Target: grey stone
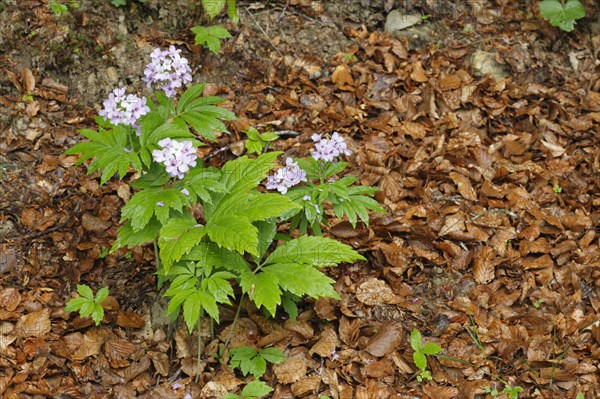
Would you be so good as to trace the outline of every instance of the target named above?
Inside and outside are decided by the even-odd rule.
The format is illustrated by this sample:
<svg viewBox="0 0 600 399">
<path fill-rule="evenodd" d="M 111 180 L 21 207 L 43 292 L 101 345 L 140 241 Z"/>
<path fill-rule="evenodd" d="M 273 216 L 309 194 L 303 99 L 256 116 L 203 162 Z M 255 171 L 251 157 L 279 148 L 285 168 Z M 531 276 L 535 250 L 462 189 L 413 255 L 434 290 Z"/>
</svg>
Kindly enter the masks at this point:
<svg viewBox="0 0 600 399">
<path fill-rule="evenodd" d="M 471 66 L 475 76 L 480 76 L 489 75 L 496 79 L 501 79 L 510 76 L 507 66 L 496 61 L 495 55 L 493 53 L 482 51 L 476 51 L 471 57 Z"/>
<path fill-rule="evenodd" d="M 394 32 L 408 28 L 417 24 L 421 22 L 422 18 L 420 14 L 404 14 L 398 10 L 393 10 L 387 15 L 384 30 L 387 32 Z"/>
</svg>

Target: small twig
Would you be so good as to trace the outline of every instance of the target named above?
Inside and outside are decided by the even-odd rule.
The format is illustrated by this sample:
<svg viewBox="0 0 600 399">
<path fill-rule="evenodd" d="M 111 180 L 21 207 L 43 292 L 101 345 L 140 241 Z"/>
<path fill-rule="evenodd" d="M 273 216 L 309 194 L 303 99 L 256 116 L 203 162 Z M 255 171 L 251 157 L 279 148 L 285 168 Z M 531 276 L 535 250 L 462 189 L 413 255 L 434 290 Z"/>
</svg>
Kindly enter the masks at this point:
<svg viewBox="0 0 600 399">
<path fill-rule="evenodd" d="M 285 14 L 286 11 L 289 5 L 289 1 L 288 1 L 283 8 L 277 20 L 278 23 L 284 18 Z"/>
<path fill-rule="evenodd" d="M 204 156 L 204 160 L 208 160 L 222 153 L 227 151 L 229 148 L 228 146 L 224 146 L 214 152 L 209 154 L 205 157 Z"/>
</svg>

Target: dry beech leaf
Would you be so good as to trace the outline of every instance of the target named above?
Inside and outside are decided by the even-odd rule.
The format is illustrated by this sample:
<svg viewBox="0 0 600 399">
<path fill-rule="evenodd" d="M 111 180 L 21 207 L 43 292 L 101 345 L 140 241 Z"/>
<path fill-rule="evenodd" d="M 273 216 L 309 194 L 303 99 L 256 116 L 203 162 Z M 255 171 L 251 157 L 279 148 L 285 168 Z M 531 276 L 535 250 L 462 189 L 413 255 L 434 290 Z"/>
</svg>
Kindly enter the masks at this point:
<svg viewBox="0 0 600 399">
<path fill-rule="evenodd" d="M 215 397 L 220 398 L 228 394 L 228 390 L 219 382 L 213 381 L 209 381 L 202 389 L 200 393 L 200 398 L 206 399 Z"/>
<path fill-rule="evenodd" d="M 423 68 L 422 63 L 423 62 L 419 61 L 414 64 L 413 63 L 413 68 L 411 74 L 410 73 L 410 78 L 415 81 L 421 83 L 428 82 L 429 78 L 427 74 Z"/>
<path fill-rule="evenodd" d="M 400 323 L 393 321 L 387 321 L 382 324 L 377 333 L 370 338 L 365 349 L 372 355 L 378 357 L 382 357 L 392 352 L 398 348 L 404 339 L 404 331 L 402 326 Z"/>
<path fill-rule="evenodd" d="M 349 91 L 354 89 L 355 84 L 352 76 L 351 71 L 347 64 L 339 64 L 335 69 L 331 76 L 331 79 L 338 89 L 343 90 L 347 90 Z"/>
<path fill-rule="evenodd" d="M 371 278 L 360 285 L 356 291 L 356 297 L 360 302 L 370 306 L 372 306 L 384 304 L 393 300 L 395 296 L 392 290 L 385 281 L 379 280 L 375 278 Z"/>
<path fill-rule="evenodd" d="M 330 357 L 334 353 L 336 348 L 339 344 L 339 339 L 335 331 L 331 328 L 327 328 L 326 330 L 321 333 L 317 342 L 308 352 L 310 356 L 316 353 L 321 357 L 326 358 Z"/>
<path fill-rule="evenodd" d="M 136 350 L 136 346 L 124 339 L 118 338 L 114 339 L 111 339 L 106 342 L 104 346 L 104 352 L 108 360 L 113 368 L 119 368 L 128 366 L 130 363 L 126 359 Z"/>
<path fill-rule="evenodd" d="M 459 193 L 466 199 L 473 201 L 477 201 L 477 196 L 475 191 L 472 186 L 469 178 L 461 174 L 454 172 L 450 172 L 449 176 L 457 186 Z"/>
<path fill-rule="evenodd" d="M 145 323 L 144 319 L 140 316 L 134 313 L 126 311 L 119 311 L 117 314 L 117 318 L 116 322 L 120 327 L 131 328 L 139 328 L 143 327 Z"/>
<path fill-rule="evenodd" d="M 458 393 L 459 393 L 458 389 L 454 387 L 442 386 L 423 385 L 423 390 L 426 395 L 431 399 L 451 399 L 457 397 Z"/>
<path fill-rule="evenodd" d="M 22 71 L 22 80 L 25 86 L 26 91 L 29 93 L 33 92 L 36 84 L 34 76 L 32 72 L 29 68 L 24 68 Z"/>
<path fill-rule="evenodd" d="M 491 260 L 495 256 L 494 251 L 491 247 L 484 246 L 476 252 L 474 256 L 475 260 L 473 267 L 473 273 L 475 281 L 480 284 L 487 284 L 494 279 L 495 275 L 495 263 Z"/>
<path fill-rule="evenodd" d="M 339 329 L 339 333 L 340 339 L 350 347 L 354 347 L 359 338 L 360 332 L 360 327 L 364 324 L 361 320 L 357 318 L 349 318 L 343 315 L 340 320 Z"/>
<path fill-rule="evenodd" d="M 273 370 L 280 383 L 285 384 L 294 383 L 304 376 L 305 376 L 308 369 L 307 359 L 304 353 L 300 353 L 286 359 L 283 363 L 273 365 Z"/>
<path fill-rule="evenodd" d="M 15 335 L 24 338 L 33 336 L 34 337 L 42 337 L 51 331 L 51 324 L 49 314 L 49 310 L 45 308 L 46 309 L 39 310 L 20 317 L 15 327 Z"/>
<path fill-rule="evenodd" d="M 17 289 L 13 288 L 4 288 L 0 293 L 0 307 L 1 307 L 11 312 L 15 310 L 21 302 L 21 295 Z"/>
<path fill-rule="evenodd" d="M 309 376 L 302 377 L 298 382 L 293 383 L 291 388 L 294 395 L 294 397 L 300 397 L 310 392 L 317 390 L 321 382 L 321 377 L 317 375 L 313 375 Z"/>
<path fill-rule="evenodd" d="M 157 372 L 162 376 L 165 377 L 169 375 L 170 365 L 169 356 L 164 353 L 152 351 L 148 351 L 148 355 L 152 361 L 152 363 Z"/>
<path fill-rule="evenodd" d="M 460 213 L 450 215 L 446 217 L 443 227 L 439 230 L 438 236 L 441 237 L 450 234 L 454 232 L 460 232 L 465 230 L 465 223 L 464 216 Z"/>
</svg>

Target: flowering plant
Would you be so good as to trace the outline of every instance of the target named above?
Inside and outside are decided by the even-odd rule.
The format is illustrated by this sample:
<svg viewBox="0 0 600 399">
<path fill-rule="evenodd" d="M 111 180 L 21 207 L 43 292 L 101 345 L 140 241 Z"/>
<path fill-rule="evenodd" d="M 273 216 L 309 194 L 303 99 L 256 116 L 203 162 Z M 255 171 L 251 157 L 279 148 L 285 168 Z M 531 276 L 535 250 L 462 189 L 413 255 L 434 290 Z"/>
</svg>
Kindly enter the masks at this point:
<svg viewBox="0 0 600 399">
<path fill-rule="evenodd" d="M 220 169 L 204 166 L 194 150 L 205 141 L 215 140 L 215 132 L 227 132 L 223 121 L 235 119 L 233 112 L 219 106 L 221 98 L 202 95 L 204 85 L 193 85 L 176 100 L 177 91 L 190 81 L 188 61 L 180 55 L 180 51 L 172 47 L 168 50 L 155 49 L 145 72 L 145 81 L 151 86 L 158 82 L 162 91 L 155 92 L 154 99 L 127 94 L 124 88 L 115 89 L 104 103 L 104 108 L 97 119 L 98 131 L 85 129 L 80 132 L 89 140 L 75 145 L 65 154 L 81 154 L 78 164 L 88 161 L 88 173 L 101 171 L 100 179 L 102 184 L 117 175 L 121 180 L 130 173 L 131 185 L 138 190 L 122 209 L 120 226 L 112 251 L 122 248 L 153 243 L 156 251 L 159 285 L 169 281 L 169 286 L 164 295 L 169 299 L 168 314 L 175 319 L 181 312 L 190 334 L 206 313 L 218 323 L 220 304 L 230 304 L 236 293 L 233 287 L 239 287 L 238 295 L 247 295 L 253 303 L 273 316 L 280 304 L 293 318 L 297 313 L 294 301 L 305 295 L 316 298 L 323 296 L 338 298 L 333 286 L 334 281 L 323 273 L 321 268 L 365 259 L 350 247 L 329 238 L 302 236 L 279 243 L 275 240 L 278 218 L 300 212 L 304 207 L 285 189 L 305 181 L 308 187 L 316 172 L 328 179 L 331 167 L 336 171 L 342 170 L 330 162 L 324 170 L 299 167 L 310 163 L 288 160 L 285 168 L 276 173 L 279 193 L 264 193 L 257 187 L 266 178 L 280 153 L 270 152 L 254 158 L 242 157 L 228 162 Z M 273 187 L 275 179 L 269 178 L 269 186 Z M 326 153 L 328 149 L 324 145 L 319 151 Z M 336 149 L 344 151 L 341 143 Z"/>
<path fill-rule="evenodd" d="M 348 149 L 344 139 L 335 131 L 330 138 L 324 138 L 322 134 L 315 134 L 311 137 L 315 145 L 315 150 L 311 152 L 312 157 L 305 159 L 297 159 L 287 158 L 285 167 L 278 170 L 275 174 L 268 177 L 266 189 L 277 189 L 280 193 L 284 194 L 301 207 L 285 213 L 282 218 L 291 220 L 291 229 L 299 229 L 300 234 L 305 234 L 309 226 L 314 234 L 322 235 L 322 225 L 327 225 L 326 206 L 332 206 L 335 217 L 342 218 L 345 214 L 352 226 L 356 226 L 358 218 L 368 225 L 368 210 L 386 212 L 372 197 L 378 189 L 373 187 L 355 186 L 356 178 L 348 176 L 339 179 L 335 177 L 347 167 L 348 162 L 338 162 L 338 157 L 342 155 L 350 156 L 352 152 Z M 298 184 L 305 181 L 304 185 Z"/>
</svg>

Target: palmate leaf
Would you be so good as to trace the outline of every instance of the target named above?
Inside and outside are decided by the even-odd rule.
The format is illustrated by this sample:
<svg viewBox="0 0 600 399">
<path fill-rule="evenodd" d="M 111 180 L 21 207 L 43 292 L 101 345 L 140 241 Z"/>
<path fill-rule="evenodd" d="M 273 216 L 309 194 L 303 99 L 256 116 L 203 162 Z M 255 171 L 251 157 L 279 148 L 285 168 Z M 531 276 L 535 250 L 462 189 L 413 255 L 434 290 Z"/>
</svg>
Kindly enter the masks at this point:
<svg viewBox="0 0 600 399">
<path fill-rule="evenodd" d="M 153 218 L 140 230 L 134 231 L 130 220 L 126 221 L 118 230 L 117 237 L 111 248 L 110 253 L 114 253 L 118 249 L 125 247 L 131 248 L 136 246 L 140 246 L 154 241 L 159 235 L 160 230 L 162 226 L 160 222 L 155 218 Z"/>
<path fill-rule="evenodd" d="M 191 170 L 189 173 L 187 173 L 182 181 L 183 185 L 194 197 L 193 199 L 199 198 L 204 202 L 212 203 L 211 192 L 218 193 L 226 193 L 227 190 L 223 182 L 220 181 L 221 174 L 218 170 L 210 168 L 199 168 Z"/>
<path fill-rule="evenodd" d="M 222 268 L 238 275 L 245 272 L 250 271 L 249 265 L 239 253 L 220 247 L 214 243 L 201 242 L 197 245 L 186 255 L 181 259 L 195 261 L 198 265 L 210 267 Z"/>
<path fill-rule="evenodd" d="M 249 299 L 258 307 L 264 306 L 274 318 L 277 306 L 281 303 L 281 290 L 279 286 L 279 281 L 275 275 L 260 272 L 256 274 L 249 272 L 245 272 L 240 277 L 240 285 L 244 293 L 248 294 Z"/>
<path fill-rule="evenodd" d="M 229 297 L 234 297 L 234 293 L 231 284 L 228 280 L 236 277 L 233 273 L 220 271 L 222 272 L 217 272 L 203 279 L 200 287 L 211 294 L 217 303 L 231 304 L 230 303 Z"/>
<path fill-rule="evenodd" d="M 262 398 L 274 390 L 264 382 L 259 380 L 255 380 L 250 382 L 246 385 L 242 391 L 243 398 Z"/>
<path fill-rule="evenodd" d="M 206 225 L 206 231 L 212 241 L 223 247 L 236 251 L 240 253 L 247 252 L 253 255 L 257 256 L 258 235 L 258 231 L 248 218 L 240 215 L 232 214 L 227 215 L 219 215 L 219 217 L 211 218 Z"/>
<path fill-rule="evenodd" d="M 211 26 L 196 26 L 191 28 L 191 30 L 195 35 L 195 45 L 201 45 L 207 48 L 212 52 L 216 54 L 220 52 L 221 46 L 221 40 L 226 38 L 230 38 L 231 35 L 224 26 L 220 25 L 215 25 Z"/>
<path fill-rule="evenodd" d="M 102 185 L 117 173 L 121 180 L 128 171 L 131 165 L 138 171 L 142 169 L 142 163 L 137 153 L 133 152 L 129 142 L 129 130 L 122 126 L 118 126 L 107 130 L 100 128 L 99 132 L 86 129 L 80 130 L 80 134 L 89 139 L 89 141 L 78 143 L 63 153 L 67 155 L 82 154 L 76 165 L 78 165 L 91 158 L 92 160 L 87 168 L 88 174 L 92 173 L 97 170 L 102 170 L 101 181 Z"/>
<path fill-rule="evenodd" d="M 377 201 L 372 198 L 365 195 L 349 195 L 348 197 L 340 199 L 338 203 L 334 203 L 334 212 L 338 218 L 342 218 L 344 214 L 347 215 L 349 221 L 353 227 L 355 227 L 359 218 L 368 227 L 369 217 L 368 210 L 378 211 L 376 212 L 386 213 L 385 209 L 380 206 Z"/>
<path fill-rule="evenodd" d="M 136 193 L 122 209 L 122 214 L 121 221 L 130 220 L 131 227 L 133 232 L 137 232 L 144 228 L 150 221 L 154 215 L 160 223 L 164 225 L 168 221 L 170 214 L 170 208 L 180 212 L 189 199 L 178 190 L 174 188 L 170 188 L 164 189 L 160 187 L 152 187 Z"/>
<path fill-rule="evenodd" d="M 205 228 L 199 225 L 191 215 L 187 214 L 171 218 L 160 231 L 160 237 L 158 242 L 160 250 L 160 255 L 161 261 L 166 273 L 168 273 L 169 269 L 173 262 L 180 260 L 182 256 L 188 253 L 199 243 L 206 233 Z"/>
<path fill-rule="evenodd" d="M 225 5 L 225 0 L 202 0 L 202 5 L 205 11 L 211 20 L 213 18 L 224 9 Z"/>
<path fill-rule="evenodd" d="M 333 266 L 343 262 L 352 262 L 356 260 L 362 260 L 366 259 L 349 246 L 341 243 L 335 240 L 323 237 L 307 236 L 303 236 L 285 243 L 274 250 L 265 261 L 265 265 L 281 263 L 293 263 L 319 267 L 324 266 Z"/>
<path fill-rule="evenodd" d="M 539 3 L 540 15 L 550 22 L 551 25 L 556 26 L 565 31 L 570 32 L 574 29 L 575 20 L 585 17 L 586 15 L 585 9 L 579 0 L 568 0 L 563 6 L 563 3 L 557 0 L 544 0 Z"/>
<path fill-rule="evenodd" d="M 212 319 L 219 323 L 219 314 L 217 304 L 214 298 L 208 293 L 198 289 L 186 298 L 183 304 L 183 310 L 184 320 L 188 328 L 190 335 L 197 324 L 200 316 L 200 312 L 202 309 L 207 312 Z"/>
<path fill-rule="evenodd" d="M 282 152 L 271 152 L 261 155 L 255 159 L 251 159 L 245 156 L 236 159 L 226 163 L 222 170 L 222 178 L 228 190 L 232 193 L 239 191 L 245 191 L 257 187 L 260 182 L 265 179 L 268 173 L 273 168 L 275 160 Z"/>
<path fill-rule="evenodd" d="M 338 299 L 340 298 L 339 294 L 334 290 L 333 285 L 335 281 L 313 267 L 301 264 L 289 263 L 279 263 L 262 268 L 262 272 L 276 277 L 281 288 L 299 296 L 307 295 L 314 298 L 327 297 Z"/>
</svg>

